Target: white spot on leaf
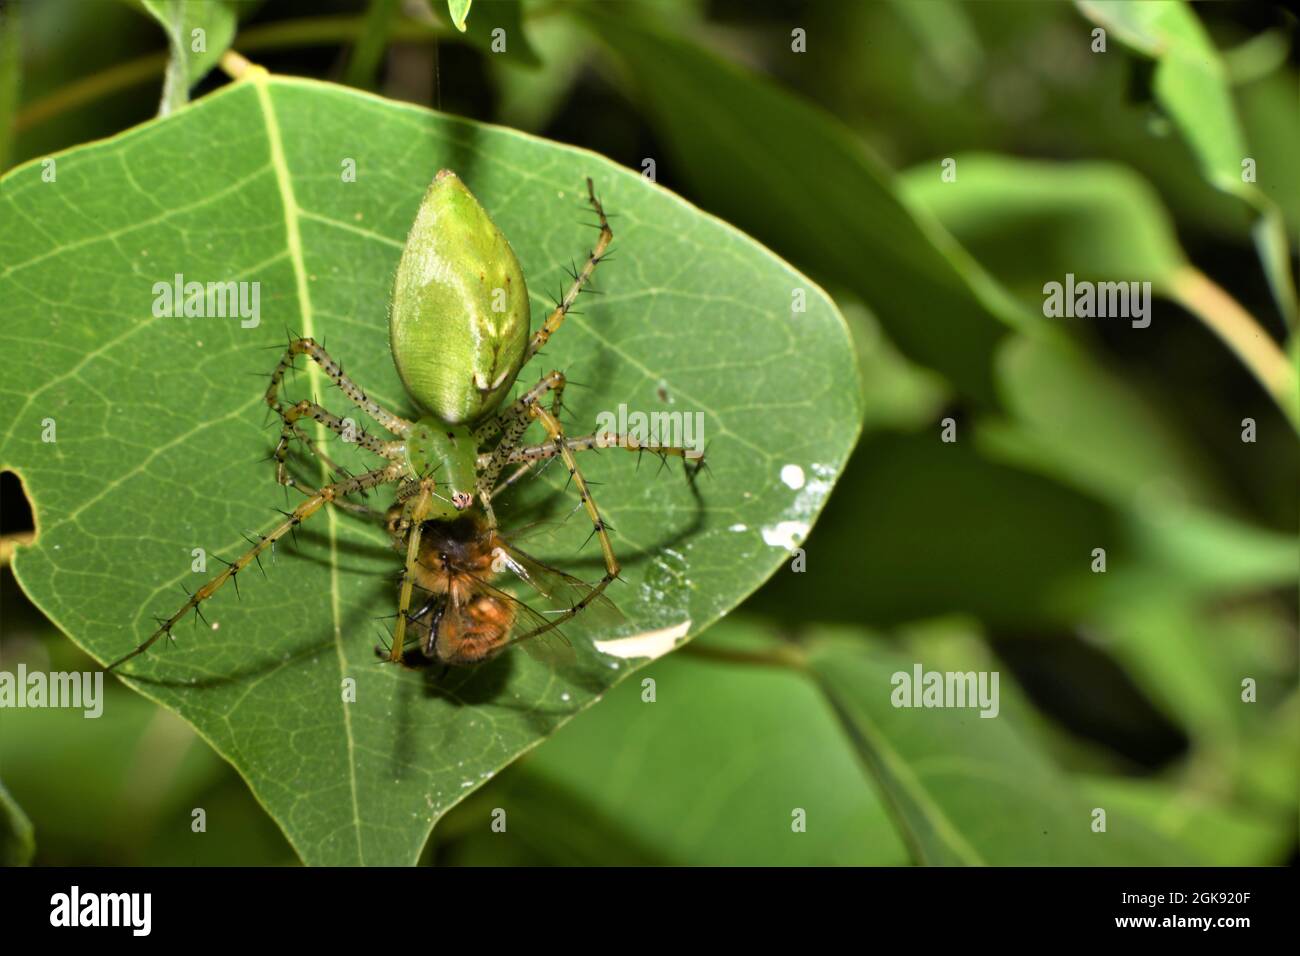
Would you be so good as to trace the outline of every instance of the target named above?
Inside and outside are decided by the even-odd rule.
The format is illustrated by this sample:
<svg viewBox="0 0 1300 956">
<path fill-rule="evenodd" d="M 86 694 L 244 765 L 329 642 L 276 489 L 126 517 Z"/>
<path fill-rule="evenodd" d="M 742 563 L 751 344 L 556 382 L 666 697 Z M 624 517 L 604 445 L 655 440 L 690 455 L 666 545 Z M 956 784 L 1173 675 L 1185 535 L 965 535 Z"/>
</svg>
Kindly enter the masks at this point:
<svg viewBox="0 0 1300 956">
<path fill-rule="evenodd" d="M 685 636 L 689 630 L 691 621 L 688 619 L 675 625 L 622 638 L 594 642 L 596 649 L 604 654 L 625 659 L 632 658 L 645 658 L 656 659 L 676 647 L 679 640 Z"/>
<path fill-rule="evenodd" d="M 809 523 L 805 521 L 792 521 L 781 521 L 775 525 L 762 528 L 762 535 L 768 545 L 786 550 L 790 550 L 798 546 L 807 534 L 809 529 Z"/>
</svg>

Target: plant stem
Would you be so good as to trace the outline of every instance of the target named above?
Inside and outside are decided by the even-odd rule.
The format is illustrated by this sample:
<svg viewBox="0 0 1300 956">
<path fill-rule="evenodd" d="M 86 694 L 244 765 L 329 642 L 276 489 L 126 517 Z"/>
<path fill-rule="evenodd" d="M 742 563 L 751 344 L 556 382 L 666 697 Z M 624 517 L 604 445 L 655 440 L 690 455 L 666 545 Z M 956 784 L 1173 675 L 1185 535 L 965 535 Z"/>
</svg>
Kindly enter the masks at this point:
<svg viewBox="0 0 1300 956">
<path fill-rule="evenodd" d="M 703 645 L 691 640 L 681 648 L 681 652 L 693 656 L 725 662 L 777 667 L 801 671 L 807 668 L 804 652 L 794 644 L 783 644 L 761 650 L 742 650 L 722 647 L 715 644 Z"/>
<path fill-rule="evenodd" d="M 387 48 L 391 27 L 398 11 L 398 0 L 371 0 L 369 10 L 365 16 L 363 27 L 349 54 L 343 80 L 349 86 L 368 89 L 373 86 L 380 62 Z"/>
<path fill-rule="evenodd" d="M 1279 406 L 1295 429 L 1300 432 L 1300 389 L 1295 368 L 1277 343 L 1240 304 L 1202 272 L 1190 266 L 1184 266 L 1174 274 L 1170 289 L 1176 300 L 1199 318 L 1233 351 Z"/>
<path fill-rule="evenodd" d="M 254 64 L 236 51 L 232 49 L 226 51 L 219 60 L 219 68 L 233 80 L 240 80 Z"/>
<path fill-rule="evenodd" d="M 20 132 L 47 121 L 62 113 L 102 98 L 160 75 L 166 67 L 167 54 L 159 52 L 125 62 L 70 84 L 30 104 L 18 114 L 14 126 L 15 132 Z M 366 16 L 326 16 L 262 25 L 240 33 L 237 41 L 240 50 L 251 51 L 344 43 L 355 40 L 364 28 Z M 420 41 L 451 37 L 452 31 L 414 20 L 402 19 L 393 22 L 387 35 L 389 40 Z"/>
</svg>

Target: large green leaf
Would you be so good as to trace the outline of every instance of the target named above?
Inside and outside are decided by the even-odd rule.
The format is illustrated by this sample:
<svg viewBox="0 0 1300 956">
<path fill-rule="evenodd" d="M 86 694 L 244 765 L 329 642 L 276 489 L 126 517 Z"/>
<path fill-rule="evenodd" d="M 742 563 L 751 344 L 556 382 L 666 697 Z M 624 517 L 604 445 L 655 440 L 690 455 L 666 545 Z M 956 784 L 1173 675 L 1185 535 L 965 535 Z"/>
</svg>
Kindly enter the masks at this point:
<svg viewBox="0 0 1300 956">
<path fill-rule="evenodd" d="M 702 412 L 712 468 L 693 489 L 682 476 L 610 451 L 585 463 L 625 567 L 610 594 L 628 618 L 618 636 L 670 627 L 669 636 L 599 654 L 582 616 L 571 627 L 578 663 L 554 672 L 519 654 L 438 680 L 374 663 L 375 617 L 393 613 L 395 559 L 380 528 L 342 511 L 321 514 L 267 568 L 269 580 L 241 574 L 242 601 L 229 587 L 207 605 L 208 627 L 181 630 L 176 648 L 158 647 L 129 666 L 135 688 L 179 713 L 240 770 L 304 859 L 311 863 L 413 862 L 433 822 L 457 801 L 635 669 L 634 652 L 654 656 L 715 620 L 761 583 L 815 518 L 853 445 L 862 413 L 854 358 L 843 320 L 821 290 L 750 239 L 601 156 L 322 84 L 273 78 L 258 71 L 168 118 L 57 157 L 57 181 L 43 182 L 40 163 L 18 168 L 0 183 L 0 297 L 4 348 L 24 357 L 0 388 L 0 466 L 19 470 L 35 508 L 39 539 L 14 559 L 19 582 L 54 622 L 101 661 L 130 649 L 205 576 L 190 571 L 194 547 L 229 558 L 243 548 L 243 532 L 272 525 L 285 498 L 271 477 L 261 393 L 288 326 L 321 339 L 376 399 L 409 412 L 387 350 L 385 310 L 392 272 L 423 190 L 438 168 L 456 168 L 513 242 L 540 313 L 592 239 L 583 217 L 584 176 L 593 176 L 614 218 L 616 255 L 597 272 L 600 289 L 552 341 L 543 360 L 583 384 L 565 395 L 575 429 L 619 408 Z M 601 568 L 585 518 L 553 469 L 500 508 L 506 529 L 550 515 L 528 549 L 585 577 Z M 191 281 L 260 281 L 262 323 L 245 329 L 237 319 L 152 319 L 153 284 L 181 274 Z M 314 368 L 288 387 L 348 411 Z M 329 450 L 356 470 L 356 447 L 332 444 Z M 791 314 L 794 289 L 806 290 L 807 311 Z M 57 442 L 42 442 L 43 419 L 56 421 Z M 342 701 L 342 681 L 356 679 L 356 703 Z M 344 160 L 356 160 L 356 182 L 340 180 Z"/>
</svg>

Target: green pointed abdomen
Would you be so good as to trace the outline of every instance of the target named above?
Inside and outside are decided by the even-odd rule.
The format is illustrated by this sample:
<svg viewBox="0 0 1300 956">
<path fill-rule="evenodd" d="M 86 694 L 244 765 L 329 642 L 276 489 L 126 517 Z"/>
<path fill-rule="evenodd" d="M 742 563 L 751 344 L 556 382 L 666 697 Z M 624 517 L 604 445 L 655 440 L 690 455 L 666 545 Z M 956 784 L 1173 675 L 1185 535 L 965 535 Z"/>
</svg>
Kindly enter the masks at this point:
<svg viewBox="0 0 1300 956">
<path fill-rule="evenodd" d="M 430 413 L 448 424 L 474 423 L 495 410 L 509 393 L 523 360 L 530 332 L 530 310 L 523 272 L 508 241 L 460 179 L 452 171 L 440 171 L 423 199 L 398 266 L 390 315 L 390 343 L 397 370 L 408 392 Z"/>
</svg>

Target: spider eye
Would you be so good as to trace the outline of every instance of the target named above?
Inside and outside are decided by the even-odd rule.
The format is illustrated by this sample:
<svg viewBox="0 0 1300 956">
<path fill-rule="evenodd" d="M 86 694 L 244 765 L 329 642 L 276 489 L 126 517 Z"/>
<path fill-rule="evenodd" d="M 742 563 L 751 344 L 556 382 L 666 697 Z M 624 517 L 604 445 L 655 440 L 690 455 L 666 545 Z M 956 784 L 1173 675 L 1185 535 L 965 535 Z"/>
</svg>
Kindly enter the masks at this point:
<svg viewBox="0 0 1300 956">
<path fill-rule="evenodd" d="M 458 511 L 462 511 L 469 507 L 473 500 L 473 494 L 466 492 L 453 492 L 452 497 L 452 504 Z"/>
</svg>

